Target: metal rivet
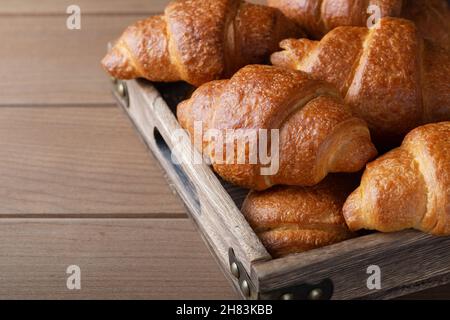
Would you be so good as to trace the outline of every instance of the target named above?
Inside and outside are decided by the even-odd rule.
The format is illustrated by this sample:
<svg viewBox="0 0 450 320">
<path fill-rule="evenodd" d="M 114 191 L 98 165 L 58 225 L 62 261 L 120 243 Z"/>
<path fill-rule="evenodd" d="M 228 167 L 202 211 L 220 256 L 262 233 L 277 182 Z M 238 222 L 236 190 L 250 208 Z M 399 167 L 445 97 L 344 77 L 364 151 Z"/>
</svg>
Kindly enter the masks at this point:
<svg viewBox="0 0 450 320">
<path fill-rule="evenodd" d="M 322 289 L 318 288 L 311 290 L 308 296 L 308 299 L 311 300 L 320 300 L 322 298 L 323 294 L 323 293 Z"/>
<path fill-rule="evenodd" d="M 126 93 L 125 85 L 121 82 L 119 84 L 118 82 L 117 89 L 118 93 L 121 97 L 125 97 Z"/>
<path fill-rule="evenodd" d="M 234 277 L 239 278 L 240 274 L 238 266 L 236 263 L 237 262 L 233 262 L 230 266 L 230 268 L 231 272 Z"/>
<path fill-rule="evenodd" d="M 287 293 L 283 295 L 282 295 L 280 299 L 283 300 L 292 300 L 294 299 L 294 295 L 291 293 Z"/>
<path fill-rule="evenodd" d="M 241 289 L 242 292 L 245 297 L 249 297 L 250 295 L 250 288 L 248 282 L 245 280 L 243 280 L 240 285 Z"/>
</svg>

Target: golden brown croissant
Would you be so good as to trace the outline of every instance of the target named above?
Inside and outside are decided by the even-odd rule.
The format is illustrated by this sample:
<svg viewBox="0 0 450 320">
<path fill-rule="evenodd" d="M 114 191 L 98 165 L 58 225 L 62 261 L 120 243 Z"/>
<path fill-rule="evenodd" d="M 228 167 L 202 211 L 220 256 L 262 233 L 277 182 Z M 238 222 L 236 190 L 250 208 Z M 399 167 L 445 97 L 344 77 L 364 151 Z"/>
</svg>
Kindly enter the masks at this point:
<svg viewBox="0 0 450 320">
<path fill-rule="evenodd" d="M 375 140 L 388 144 L 392 141 L 400 142 L 406 133 L 421 124 L 450 120 L 450 52 L 426 42 L 419 36 L 413 23 L 407 20 L 395 18 L 382 18 L 374 28 L 370 29 L 363 27 L 339 27 L 330 32 L 320 41 L 288 39 L 280 42 L 285 51 L 274 53 L 271 59 L 273 64 L 307 72 L 315 78 L 328 81 L 338 87 L 354 114 L 367 121 Z"/>
<path fill-rule="evenodd" d="M 164 15 L 156 16 L 138 22 L 126 30 L 112 49 L 102 61 L 103 66 L 113 76 L 120 79 L 145 78 L 153 81 L 170 82 L 183 80 L 193 85 L 198 86 L 206 82 L 231 76 L 236 71 L 247 64 L 267 62 L 271 53 L 277 50 L 279 42 L 285 38 L 301 36 L 300 29 L 277 9 L 248 3 L 240 0 L 178 0 L 172 2 L 166 7 Z"/>
<path fill-rule="evenodd" d="M 450 10 L 448 0 L 410 0 L 403 4 L 402 17 L 414 21 L 422 36 L 426 39 L 450 51 Z"/>
<path fill-rule="evenodd" d="M 262 190 L 278 184 L 307 186 L 317 184 L 330 172 L 356 172 L 363 168 L 367 161 L 376 155 L 376 150 L 370 140 L 369 131 L 364 121 L 354 117 L 343 103 L 336 89 L 327 83 L 310 79 L 307 75 L 301 72 L 271 66 L 251 65 L 240 70 L 229 80 L 220 80 L 207 83 L 196 90 L 191 98 L 178 105 L 177 114 L 180 125 L 189 132 L 192 138 L 196 136 L 195 123 L 201 122 L 203 131 L 199 134 L 204 138 L 199 144 L 194 142 L 211 161 L 216 172 L 226 180 L 240 186 L 258 190 Z M 270 166 L 276 170 L 265 175 L 261 170 L 264 166 L 260 158 L 255 162 L 251 162 L 250 147 L 238 148 L 235 142 L 245 140 L 248 131 L 259 132 L 259 128 L 269 130 L 267 143 L 262 143 L 272 157 Z M 206 132 L 216 130 L 226 137 L 230 131 L 238 137 L 227 144 L 225 138 L 220 140 L 211 138 Z M 271 136 L 274 131 L 279 133 L 279 143 L 272 148 Z M 218 155 L 217 150 L 226 150 L 231 145 L 232 153 L 222 152 Z M 274 166 L 275 160 L 278 166 Z"/>
<path fill-rule="evenodd" d="M 290 18 L 298 24 L 310 35 L 316 38 L 320 38 L 333 29 L 339 26 L 367 26 L 367 19 L 369 18 L 368 9 L 369 5 L 377 5 L 381 11 L 381 16 L 400 16 L 402 8 L 402 0 L 307 0 L 268 0 L 268 5 L 280 9 L 286 16 Z"/>
<path fill-rule="evenodd" d="M 450 235 L 450 122 L 433 123 L 415 129 L 407 135 L 400 148 L 395 149 L 369 164 L 363 175 L 360 187 L 353 192 L 346 202 L 343 211 L 347 223 L 351 230 L 368 229 L 378 230 L 384 232 L 391 232 L 405 229 L 413 228 L 436 235 Z"/>
<path fill-rule="evenodd" d="M 267 0 L 270 6 L 278 8 L 290 18 L 297 23 L 314 38 L 319 39 L 324 35 L 333 29 L 340 26 L 368 26 L 368 21 L 372 22 L 371 16 L 373 15 L 372 6 L 377 6 L 380 10 L 380 17 L 402 17 L 413 20 L 416 24 L 422 36 L 445 48 L 450 49 L 450 11 L 446 0 L 334 0 Z"/>
<path fill-rule="evenodd" d="M 354 183 L 346 177 L 329 176 L 323 181 L 314 187 L 302 187 L 276 186 L 270 189 L 258 192 L 254 191 L 250 192 L 242 206 L 242 212 L 266 248 L 273 257 L 278 257 L 293 253 L 301 252 L 343 241 L 353 236 L 347 227 L 342 212 L 342 207 L 347 197 L 354 188 Z"/>
</svg>

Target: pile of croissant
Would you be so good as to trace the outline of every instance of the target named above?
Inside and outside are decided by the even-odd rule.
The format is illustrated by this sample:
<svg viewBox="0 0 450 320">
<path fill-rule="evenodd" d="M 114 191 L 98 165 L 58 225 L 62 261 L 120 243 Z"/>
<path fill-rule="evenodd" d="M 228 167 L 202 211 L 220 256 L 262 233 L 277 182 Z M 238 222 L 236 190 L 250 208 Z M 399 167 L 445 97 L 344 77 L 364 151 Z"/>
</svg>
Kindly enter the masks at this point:
<svg viewBox="0 0 450 320">
<path fill-rule="evenodd" d="M 201 137 L 200 147 L 216 172 L 225 180 L 251 190 L 242 207 L 242 213 L 274 258 L 304 251 L 355 237 L 361 229 L 391 232 L 412 228 L 438 236 L 450 236 L 450 11 L 446 0 L 268 0 L 268 6 L 252 4 L 241 0 L 174 0 L 167 6 L 163 15 L 154 16 L 128 27 L 102 61 L 103 66 L 112 76 L 122 79 L 143 78 L 157 82 L 185 81 L 198 89 L 177 107 L 179 124 L 193 136 L 196 123 L 201 123 L 204 130 L 246 132 L 238 129 L 279 130 L 278 171 L 269 175 L 262 173 L 263 162 L 237 162 L 238 157 L 249 160 L 249 150 L 244 148 L 225 161 L 215 150 L 225 142 L 206 135 Z M 374 18 L 369 10 L 376 10 L 380 16 Z M 268 151 L 275 153 L 268 141 Z"/>
</svg>

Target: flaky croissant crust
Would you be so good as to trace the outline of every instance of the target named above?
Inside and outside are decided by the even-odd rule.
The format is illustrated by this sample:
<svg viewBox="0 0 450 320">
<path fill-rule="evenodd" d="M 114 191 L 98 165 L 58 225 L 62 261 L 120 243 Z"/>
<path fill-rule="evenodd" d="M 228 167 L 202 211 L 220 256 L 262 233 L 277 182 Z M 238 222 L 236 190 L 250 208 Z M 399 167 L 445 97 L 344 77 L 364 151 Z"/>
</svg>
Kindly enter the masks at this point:
<svg viewBox="0 0 450 320">
<path fill-rule="evenodd" d="M 413 20 L 422 36 L 435 44 L 444 48 L 450 51 L 450 12 L 447 0 L 319 0 L 268 0 L 268 5 L 278 8 L 291 19 L 296 22 L 315 39 L 319 39 L 327 33 L 337 27 L 342 26 L 366 26 L 374 21 L 374 14 L 380 14 L 380 17 L 400 17 Z M 378 8 L 379 12 L 375 12 L 373 8 Z"/>
<path fill-rule="evenodd" d="M 307 31 L 312 36 L 316 38 L 320 38 L 328 32 L 337 27 L 342 26 L 366 26 L 367 20 L 369 16 L 367 12 L 369 5 L 376 5 L 380 9 L 381 17 L 388 16 L 395 17 L 400 15 L 402 8 L 402 0 L 268 0 L 268 5 L 274 7 L 278 8 L 290 18 L 295 21 Z"/>
<path fill-rule="evenodd" d="M 401 147 L 393 150 L 369 164 L 363 175 L 360 187 L 354 191 L 345 203 L 343 211 L 348 226 L 353 230 L 368 229 L 390 232 L 413 228 L 436 235 L 450 235 L 450 122 L 440 122 L 442 123 L 429 124 L 415 129 L 407 135 Z"/>
<path fill-rule="evenodd" d="M 128 79 L 142 77 L 152 81 L 170 82 L 183 80 L 196 86 L 214 80 L 229 77 L 242 66 L 254 63 L 263 63 L 268 61 L 270 54 L 277 50 L 279 41 L 285 38 L 302 35 L 300 29 L 277 9 L 248 3 L 240 0 L 178 0 L 172 2 L 166 7 L 164 15 L 151 17 L 128 27 L 102 62 L 106 70 L 115 78 Z"/>
<path fill-rule="evenodd" d="M 279 257 L 294 253 L 299 253 L 345 240 L 353 236 L 347 227 L 342 214 L 342 205 L 354 186 L 350 178 L 342 176 L 329 176 L 318 185 L 311 187 L 300 187 L 278 186 L 261 192 L 251 191 L 242 205 L 242 212 L 253 229 L 273 257 Z"/>
<path fill-rule="evenodd" d="M 245 164 L 237 164 L 237 160 L 240 156 L 235 146 L 235 157 L 230 164 L 219 164 L 213 151 L 206 155 L 212 160 L 214 170 L 225 179 L 237 185 L 258 190 L 266 189 L 273 185 L 279 184 L 307 186 L 317 184 L 330 172 L 353 172 L 361 170 L 367 161 L 376 155 L 376 150 L 370 140 L 369 131 L 364 121 L 354 117 L 342 102 L 336 89 L 325 82 L 313 80 L 304 73 L 271 66 L 251 65 L 240 70 L 229 80 L 221 80 L 208 83 L 198 88 L 191 98 L 180 104 L 177 109 L 177 116 L 181 125 L 194 137 L 194 122 L 201 121 L 204 130 L 215 129 L 225 132 L 230 129 L 279 129 L 279 170 L 273 175 L 260 175 L 261 163 L 250 164 L 248 150 L 245 151 Z M 204 135 L 203 150 L 217 150 L 216 140 L 208 139 Z"/>
<path fill-rule="evenodd" d="M 393 18 L 383 18 L 373 29 L 361 27 L 339 27 L 330 32 L 320 41 L 287 39 L 280 43 L 284 51 L 272 54 L 272 64 L 306 72 L 317 79 L 325 80 L 337 86 L 355 115 L 359 116 L 367 122 L 376 141 L 387 144 L 391 141 L 401 141 L 405 134 L 420 124 L 450 120 L 450 52 L 423 41 L 412 22 L 406 20 Z"/>
</svg>

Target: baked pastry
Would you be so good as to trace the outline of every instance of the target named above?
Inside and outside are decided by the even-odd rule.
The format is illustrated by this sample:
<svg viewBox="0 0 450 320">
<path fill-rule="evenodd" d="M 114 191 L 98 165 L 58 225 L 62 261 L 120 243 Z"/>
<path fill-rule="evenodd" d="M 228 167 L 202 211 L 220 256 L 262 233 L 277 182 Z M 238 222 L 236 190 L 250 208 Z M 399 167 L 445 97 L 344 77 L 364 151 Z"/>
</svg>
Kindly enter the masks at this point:
<svg viewBox="0 0 450 320">
<path fill-rule="evenodd" d="M 301 26 L 310 36 L 319 39 L 334 28 L 341 26 L 362 26 L 367 27 L 369 21 L 374 22 L 372 18 L 374 13 L 372 6 L 377 6 L 380 10 L 380 17 L 401 17 L 409 19 L 415 22 L 422 36 L 447 49 L 450 49 L 450 12 L 447 0 L 324 0 L 320 1 L 316 0 L 268 0 L 269 5 L 280 9 L 290 18 Z"/>
<path fill-rule="evenodd" d="M 343 103 L 337 90 L 330 84 L 312 79 L 304 73 L 272 66 L 250 65 L 240 70 L 229 80 L 219 80 L 205 84 L 196 90 L 190 99 L 183 102 L 177 108 L 178 123 L 190 133 L 192 139 L 200 135 L 200 143 L 192 141 L 211 162 L 215 171 L 226 180 L 237 185 L 258 190 L 263 190 L 277 184 L 309 186 L 317 184 L 330 172 L 355 172 L 361 170 L 369 160 L 375 156 L 377 152 L 370 139 L 369 131 L 364 121 L 353 116 Z M 253 132 L 256 137 L 253 141 L 257 150 L 248 146 L 239 148 L 239 141 L 245 141 Z M 270 157 L 266 164 L 262 162 L 261 153 L 265 149 Z M 265 130 L 267 139 L 260 135 L 260 129 Z M 202 126 L 202 131 L 196 133 L 196 124 Z M 267 167 L 275 169 L 268 173 L 262 171 Z M 210 133 L 218 133 L 222 137 L 213 137 Z M 274 133 L 279 136 L 270 139 Z"/>
<path fill-rule="evenodd" d="M 338 176 L 329 176 L 318 185 L 311 187 L 279 186 L 263 191 L 251 191 L 243 203 L 242 212 L 270 254 L 274 257 L 280 257 L 288 254 L 301 252 L 328 245 L 348 239 L 354 236 L 347 227 L 342 212 L 342 207 L 347 197 L 356 186 L 352 177 Z"/>
<path fill-rule="evenodd" d="M 235 71 L 248 64 L 268 62 L 271 53 L 277 50 L 280 40 L 290 37 L 298 37 L 303 34 L 298 27 L 284 16 L 278 9 L 252 4 L 239 0 L 175 0 L 166 7 L 164 15 L 154 16 L 128 27 L 114 46 L 102 61 L 104 68 L 113 76 L 120 79 L 145 78 L 152 81 L 171 82 L 183 80 L 195 86 L 214 80 L 230 77 Z"/>
<path fill-rule="evenodd" d="M 347 223 L 351 230 L 368 229 L 390 232 L 413 228 L 436 235 L 450 235 L 450 122 L 433 123 L 415 129 L 406 136 L 400 148 L 395 149 L 369 164 L 363 175 L 360 187 L 356 189 L 346 201 L 343 211 Z"/>
<path fill-rule="evenodd" d="M 272 54 L 272 64 L 306 72 L 317 79 L 325 80 L 337 86 L 354 114 L 367 122 L 376 142 L 388 144 L 394 141 L 400 143 L 405 134 L 414 128 L 425 123 L 450 120 L 450 52 L 424 41 L 419 35 L 413 23 L 407 20 L 395 18 L 382 18 L 374 28 L 370 29 L 363 27 L 339 27 L 330 32 L 320 41 L 287 39 L 281 42 L 281 47 L 286 50 Z"/>
<path fill-rule="evenodd" d="M 268 0 L 268 5 L 279 9 L 288 17 L 294 21 L 299 25 L 311 36 L 318 39 L 333 29 L 340 26 L 367 26 L 367 20 L 370 16 L 367 12 L 369 5 L 375 5 L 379 6 L 382 16 L 388 16 L 395 17 L 400 16 L 402 9 L 402 0 L 324 0 L 320 1 L 316 0 Z"/>
<path fill-rule="evenodd" d="M 404 2 L 402 13 L 402 17 L 414 21 L 419 31 L 423 37 L 433 43 L 442 47 L 447 50 L 450 50 L 450 9 L 448 0 L 409 0 Z"/>
</svg>

